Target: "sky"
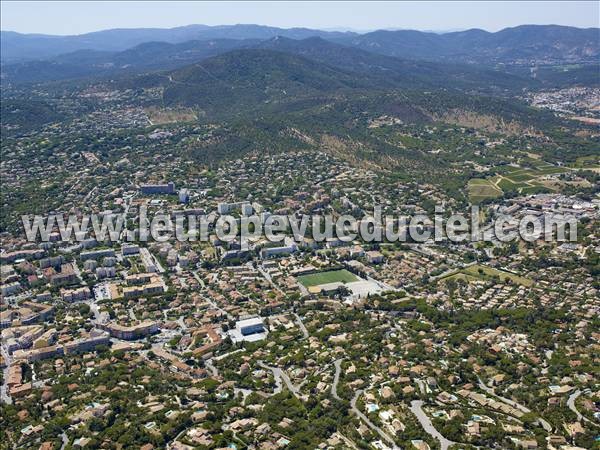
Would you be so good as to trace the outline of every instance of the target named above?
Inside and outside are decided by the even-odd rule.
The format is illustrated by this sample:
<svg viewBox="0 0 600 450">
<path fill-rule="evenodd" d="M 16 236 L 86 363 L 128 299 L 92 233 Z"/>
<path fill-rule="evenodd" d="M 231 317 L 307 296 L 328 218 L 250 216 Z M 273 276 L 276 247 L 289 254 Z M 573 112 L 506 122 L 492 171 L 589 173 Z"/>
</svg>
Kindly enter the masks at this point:
<svg viewBox="0 0 600 450">
<path fill-rule="evenodd" d="M 48 1 L 35 2 L 2 0 L 1 5 L 1 30 L 8 31 L 64 35 L 79 34 L 111 28 L 129 28 L 152 27 L 167 28 L 192 24 L 223 25 L 242 23 L 251 23 L 285 28 L 296 27 L 366 31 L 378 29 L 409 29 L 443 31 L 476 28 L 492 31 L 523 24 L 555 24 L 582 27 L 600 27 L 600 1 L 560 2 L 535 1 L 527 2 L 510 1 L 500 2 L 455 2 L 451 1 L 429 2 L 347 2 L 343 1 L 321 2 L 177 2 L 147 1 L 117 2 L 69 1 L 60 2 Z"/>
</svg>

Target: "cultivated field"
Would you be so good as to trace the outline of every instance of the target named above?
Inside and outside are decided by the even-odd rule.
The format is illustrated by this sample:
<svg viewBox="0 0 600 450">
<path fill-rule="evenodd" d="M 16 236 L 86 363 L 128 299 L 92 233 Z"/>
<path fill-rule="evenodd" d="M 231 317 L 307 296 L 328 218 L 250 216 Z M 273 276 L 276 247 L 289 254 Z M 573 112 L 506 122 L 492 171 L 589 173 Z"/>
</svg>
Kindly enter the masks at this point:
<svg viewBox="0 0 600 450">
<path fill-rule="evenodd" d="M 502 190 L 493 184 L 491 180 L 485 179 L 470 179 L 468 186 L 469 197 L 472 203 L 476 204 L 481 202 L 489 198 L 493 199 L 499 197 L 503 194 Z"/>
<path fill-rule="evenodd" d="M 558 190 L 557 185 L 548 183 L 547 176 L 566 172 L 572 169 L 550 165 L 542 161 L 531 160 L 532 168 L 523 168 L 511 166 L 502 166 L 497 168 L 498 175 L 489 178 L 481 179 L 476 178 L 469 180 L 468 187 L 469 198 L 472 203 L 476 204 L 488 199 L 498 198 L 507 192 L 516 192 L 519 194 L 530 194 L 547 191 Z"/>
</svg>

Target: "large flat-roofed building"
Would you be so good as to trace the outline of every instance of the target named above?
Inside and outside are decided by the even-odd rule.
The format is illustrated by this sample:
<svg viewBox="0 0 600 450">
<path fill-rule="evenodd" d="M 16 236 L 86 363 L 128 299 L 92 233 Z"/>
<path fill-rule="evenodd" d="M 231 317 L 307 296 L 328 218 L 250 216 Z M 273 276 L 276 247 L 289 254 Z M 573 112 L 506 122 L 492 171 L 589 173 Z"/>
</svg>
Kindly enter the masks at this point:
<svg viewBox="0 0 600 450">
<path fill-rule="evenodd" d="M 126 326 L 114 323 L 111 323 L 104 326 L 105 330 L 109 332 L 111 336 L 125 340 L 133 340 L 148 336 L 157 333 L 159 330 L 158 323 L 153 321 L 145 321 L 136 325 Z"/>
<path fill-rule="evenodd" d="M 253 318 L 240 321 L 236 324 L 236 328 L 240 330 L 241 334 L 245 336 L 252 334 L 263 332 L 265 330 L 263 322 L 261 318 L 257 317 L 258 318 Z"/>
<path fill-rule="evenodd" d="M 138 245 L 132 244 L 123 244 L 121 249 L 122 253 L 123 256 L 138 255 L 139 255 L 140 251 L 140 249 Z"/>
<path fill-rule="evenodd" d="M 92 350 L 101 345 L 110 345 L 110 339 L 108 333 L 104 333 L 92 335 L 88 337 L 84 337 L 67 343 L 63 346 L 65 354 L 71 354 L 88 351 Z"/>
<path fill-rule="evenodd" d="M 7 328 L 11 326 L 14 319 L 15 320 L 18 316 L 18 315 L 17 311 L 13 310 L 7 310 L 3 311 L 0 311 L 0 329 L 2 329 Z"/>
<path fill-rule="evenodd" d="M 14 364 L 8 367 L 8 374 L 6 383 L 9 388 L 20 385 L 22 382 L 23 377 L 21 365 L 19 364 Z"/>
<path fill-rule="evenodd" d="M 206 214 L 206 210 L 202 208 L 187 208 L 189 209 L 173 210 L 171 213 L 171 217 L 174 218 L 178 217 L 201 216 L 205 216 Z"/>
<path fill-rule="evenodd" d="M 54 286 L 60 286 L 77 283 L 79 280 L 73 264 L 69 263 L 61 264 L 59 272 L 53 267 L 49 267 L 43 270 L 44 277 Z"/>
<path fill-rule="evenodd" d="M 174 182 L 169 182 L 165 184 L 144 184 L 140 186 L 140 192 L 145 195 L 164 194 L 171 195 L 176 193 L 175 186 Z"/>
<path fill-rule="evenodd" d="M 190 198 L 190 191 L 187 189 L 180 189 L 178 193 L 179 202 L 185 204 L 186 204 L 189 202 Z"/>
<path fill-rule="evenodd" d="M 250 203 L 246 201 L 229 203 L 222 202 L 217 205 L 217 210 L 219 214 L 223 215 L 239 209 L 242 215 L 247 216 L 251 215 L 253 211 L 253 207 Z"/>
<path fill-rule="evenodd" d="M 140 249 L 140 257 L 145 267 L 147 272 L 157 272 L 158 270 L 157 266 L 152 255 L 148 249 L 144 247 L 143 247 L 141 248 Z"/>
<path fill-rule="evenodd" d="M 162 281 L 158 280 L 154 280 L 147 284 L 132 286 L 127 286 L 122 289 L 124 299 L 130 299 L 145 296 L 149 296 L 161 294 L 165 292 L 166 288 Z"/>
<path fill-rule="evenodd" d="M 91 297 L 91 293 L 89 287 L 83 287 L 79 288 L 73 289 L 66 290 L 68 289 L 61 289 L 61 297 L 63 301 L 71 303 L 71 302 L 82 301 L 87 299 Z"/>
<path fill-rule="evenodd" d="M 59 266 L 63 264 L 64 260 L 63 256 L 58 255 L 60 256 L 47 257 L 47 258 L 40 259 L 39 264 L 41 269 L 46 269 L 44 268 Z"/>
<path fill-rule="evenodd" d="M 235 328 L 228 333 L 233 342 L 249 341 L 250 342 L 261 340 L 265 338 L 268 332 L 261 317 L 253 317 L 236 322 Z"/>
<path fill-rule="evenodd" d="M 45 251 L 41 249 L 28 249 L 26 250 L 19 250 L 11 252 L 0 252 L 0 262 L 5 263 L 11 263 L 17 260 L 22 259 L 37 259 L 42 257 Z"/>
<path fill-rule="evenodd" d="M 19 350 L 15 351 L 14 356 L 15 360 L 25 360 L 29 362 L 29 363 L 55 357 L 56 356 L 62 356 L 64 353 L 64 347 L 60 345 L 52 345 L 44 347 L 28 350 Z"/>
<path fill-rule="evenodd" d="M 133 286 L 146 284 L 151 282 L 153 277 L 155 277 L 155 274 L 151 273 L 142 273 L 138 274 L 127 275 L 125 279 L 128 286 Z"/>
<path fill-rule="evenodd" d="M 97 259 L 105 257 L 115 257 L 115 251 L 112 249 L 99 249 L 80 253 L 80 257 L 82 261 L 85 261 L 89 259 Z"/>
<path fill-rule="evenodd" d="M 1 336 L 2 342 L 7 352 L 10 354 L 16 350 L 21 349 L 28 348 L 32 346 L 34 340 L 38 338 L 43 334 L 44 330 L 41 325 L 29 325 L 27 326 L 21 326 L 9 328 L 2 330 Z"/>
<path fill-rule="evenodd" d="M 9 283 L 1 286 L 0 291 L 3 297 L 4 296 L 10 296 L 14 294 L 15 294 L 21 290 L 21 286 L 19 282 L 15 281 L 16 282 Z"/>
<path fill-rule="evenodd" d="M 297 246 L 294 242 L 290 242 L 286 241 L 285 245 L 272 247 L 266 247 L 261 250 L 261 257 L 264 259 L 281 255 L 287 255 L 293 253 L 297 251 Z"/>
<path fill-rule="evenodd" d="M 19 311 L 20 320 L 23 325 L 28 325 L 38 321 L 44 321 L 54 313 L 54 306 L 41 303 L 27 302 L 22 302 L 22 307 Z M 29 315 L 24 313 L 24 308 L 30 311 Z"/>
</svg>

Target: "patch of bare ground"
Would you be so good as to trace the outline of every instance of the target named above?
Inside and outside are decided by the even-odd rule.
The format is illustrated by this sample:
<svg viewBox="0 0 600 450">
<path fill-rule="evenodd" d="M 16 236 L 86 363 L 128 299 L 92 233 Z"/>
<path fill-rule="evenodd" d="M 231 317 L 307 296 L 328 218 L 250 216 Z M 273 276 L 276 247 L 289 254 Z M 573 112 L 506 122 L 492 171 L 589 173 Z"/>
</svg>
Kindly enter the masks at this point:
<svg viewBox="0 0 600 450">
<path fill-rule="evenodd" d="M 595 118 L 579 116 L 574 116 L 570 119 L 573 120 L 578 121 L 584 123 L 588 125 L 600 125 L 600 120 L 599 118 Z"/>
<path fill-rule="evenodd" d="M 576 130 L 574 134 L 579 137 L 594 137 L 598 135 L 598 131 L 592 130 Z"/>
<path fill-rule="evenodd" d="M 320 137 L 320 146 L 322 150 L 334 156 L 345 160 L 360 167 L 377 169 L 381 167 L 374 162 L 366 159 L 367 154 L 373 153 L 373 150 L 368 148 L 360 142 L 350 140 L 331 135 L 325 134 Z"/>
<path fill-rule="evenodd" d="M 293 127 L 289 127 L 282 131 L 281 132 L 282 135 L 286 135 L 297 139 L 305 143 L 310 145 L 314 145 L 315 144 L 315 140 L 310 136 Z"/>
<path fill-rule="evenodd" d="M 185 122 L 189 122 L 197 120 L 198 116 L 194 111 L 188 108 L 165 108 L 149 107 L 144 109 L 153 125 L 158 125 L 170 123 Z"/>
<path fill-rule="evenodd" d="M 465 127 L 478 129 L 490 132 L 497 132 L 509 135 L 517 135 L 544 136 L 541 132 L 530 127 L 525 127 L 517 121 L 507 121 L 496 116 L 476 113 L 471 111 L 452 109 L 444 113 L 431 116 L 433 120 L 457 125 Z"/>
<path fill-rule="evenodd" d="M 578 180 L 542 180 L 541 183 L 544 186 L 555 191 L 559 191 L 566 186 L 570 186 L 588 188 L 592 187 L 592 184 L 588 180 L 584 179 L 580 179 Z"/>
</svg>

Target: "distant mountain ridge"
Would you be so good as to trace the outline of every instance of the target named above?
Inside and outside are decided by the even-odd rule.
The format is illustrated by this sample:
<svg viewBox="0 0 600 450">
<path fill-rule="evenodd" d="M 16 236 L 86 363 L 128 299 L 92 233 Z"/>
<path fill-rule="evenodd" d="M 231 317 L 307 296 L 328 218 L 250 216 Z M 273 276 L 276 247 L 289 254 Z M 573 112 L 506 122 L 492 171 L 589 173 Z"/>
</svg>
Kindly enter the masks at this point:
<svg viewBox="0 0 600 450">
<path fill-rule="evenodd" d="M 303 28 L 293 28 L 287 29 L 267 26 L 238 24 L 221 26 L 191 25 L 167 29 L 151 28 L 129 29 L 113 29 L 71 36 L 61 36 L 37 34 L 24 34 L 8 31 L 1 31 L 1 57 L 3 63 L 20 62 L 34 60 L 42 60 L 79 50 L 94 50 L 115 52 L 125 50 L 147 42 L 163 42 L 175 44 L 190 41 L 201 41 L 219 39 L 234 39 L 238 40 L 253 39 L 265 40 L 278 36 L 282 36 L 294 39 L 303 39 L 314 36 L 337 38 L 345 36 L 349 37 L 355 33 L 330 32 Z"/>
<path fill-rule="evenodd" d="M 537 64 L 562 62 L 567 63 L 597 63 L 600 56 L 600 28 L 583 29 L 556 25 L 523 25 L 518 27 L 508 28 L 493 33 L 478 29 L 440 34 L 408 30 L 389 31 L 381 30 L 356 36 L 335 37 L 334 41 L 373 52 L 410 59 L 435 60 L 471 63 L 498 64 Z"/>
<path fill-rule="evenodd" d="M 168 70 L 183 66 L 242 47 L 249 47 L 263 41 L 249 39 L 245 40 L 223 39 L 215 39 L 207 41 L 188 41 L 176 44 L 164 42 L 147 42 L 123 51 L 115 52 L 92 50 L 80 50 L 60 55 L 48 60 L 40 61 L 32 61 L 10 64 L 4 64 L 2 68 L 2 78 L 7 81 L 23 83 L 32 83 L 95 76 L 111 76 L 126 73 L 133 73 L 149 70 Z"/>
<path fill-rule="evenodd" d="M 318 37 L 301 40 L 295 40 L 279 37 L 256 44 L 256 48 L 269 49 L 298 55 L 334 67 L 380 80 L 381 87 L 433 88 L 442 86 L 459 88 L 480 88 L 486 85 L 491 88 L 502 88 L 519 89 L 532 85 L 523 78 L 484 68 L 475 67 L 462 64 L 454 64 L 404 59 L 383 55 L 344 45 L 337 44 Z"/>
<path fill-rule="evenodd" d="M 381 85 L 406 86 L 412 88 L 429 86 L 437 82 L 443 85 L 446 79 L 464 78 L 463 88 L 482 86 L 486 83 L 495 88 L 519 89 L 525 87 L 524 80 L 561 87 L 575 84 L 600 85 L 597 67 L 600 60 L 600 29 L 581 29 L 557 26 L 521 26 L 492 33 L 477 29 L 441 34 L 407 30 L 388 31 L 382 30 L 364 34 L 320 31 L 302 28 L 284 29 L 254 25 L 241 25 L 217 27 L 193 26 L 168 29 L 110 30 L 78 36 L 21 35 L 2 31 L 2 58 L 14 58 L 14 51 L 25 42 L 30 51 L 51 42 L 53 51 L 85 45 L 89 49 L 78 49 L 49 58 L 10 63 L 3 60 L 1 75 L 3 83 L 32 83 L 93 77 L 98 78 L 176 69 L 234 50 L 248 48 L 270 49 L 290 53 L 345 70 L 380 77 Z M 539 64 L 543 69 L 537 71 L 538 78 L 533 80 L 529 68 Z M 553 66 L 569 65 L 567 76 Z M 213 38 L 174 42 L 192 36 Z M 498 70 L 513 76 L 498 76 Z M 127 45 L 139 41 L 145 41 L 132 47 Z M 110 50 L 116 47 L 127 47 L 123 50 Z"/>
<path fill-rule="evenodd" d="M 305 39 L 311 37 L 318 37 L 373 52 L 410 59 L 431 60 L 450 60 L 454 62 L 483 63 L 527 64 L 533 62 L 596 62 L 600 56 L 600 28 L 583 29 L 556 25 L 524 25 L 493 32 L 476 29 L 455 32 L 439 33 L 410 30 L 380 30 L 362 34 L 353 32 L 326 31 L 304 28 L 292 28 L 288 29 L 258 25 L 240 25 L 218 26 L 192 25 L 167 29 L 150 28 L 106 30 L 74 36 L 59 36 L 36 34 L 23 34 L 7 31 L 1 31 L 1 57 L 3 63 L 9 63 L 47 59 L 79 50 L 122 51 L 147 42 L 164 42 L 174 44 L 190 41 L 202 41 L 220 39 L 253 40 L 266 40 L 278 36 L 294 39 Z"/>
<path fill-rule="evenodd" d="M 272 50 L 260 49 L 235 50 L 171 72 L 140 78 L 140 82 L 148 82 L 152 85 L 160 85 L 164 87 L 163 102 L 168 105 L 180 105 L 198 108 L 212 115 L 234 115 L 251 111 L 260 110 L 264 107 L 277 109 L 281 107 L 287 109 L 289 104 L 303 102 L 309 99 L 322 99 L 344 92 L 376 89 L 377 83 L 367 77 L 359 77 L 354 73 L 327 65 L 299 56 Z M 132 79 L 132 86 L 140 85 L 138 80 Z"/>
<path fill-rule="evenodd" d="M 274 114 L 304 111 L 311 108 L 327 108 L 345 98 L 358 98 L 391 93 L 417 91 L 478 92 L 486 93 L 511 89 L 515 92 L 532 82 L 507 73 L 460 66 L 406 61 L 374 54 L 314 38 L 298 41 L 279 38 L 260 44 L 261 48 L 247 48 L 234 50 L 173 71 L 152 73 L 113 80 L 111 85 L 117 89 L 163 87 L 162 105 L 193 107 L 204 117 L 211 119 L 254 114 Z"/>
</svg>

